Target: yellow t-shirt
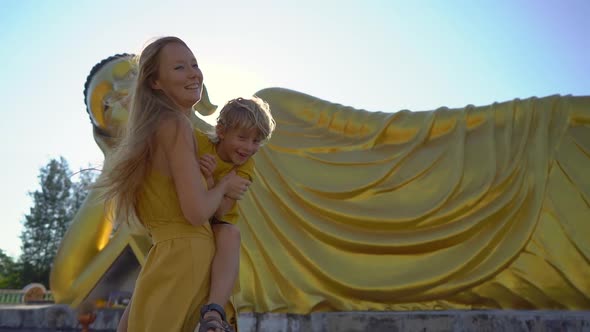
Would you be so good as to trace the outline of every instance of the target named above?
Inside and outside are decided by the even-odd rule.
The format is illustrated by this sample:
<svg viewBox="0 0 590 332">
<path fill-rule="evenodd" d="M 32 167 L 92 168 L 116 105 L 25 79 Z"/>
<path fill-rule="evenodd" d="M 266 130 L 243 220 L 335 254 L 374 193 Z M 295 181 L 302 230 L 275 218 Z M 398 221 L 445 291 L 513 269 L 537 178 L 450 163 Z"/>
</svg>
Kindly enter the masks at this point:
<svg viewBox="0 0 590 332">
<path fill-rule="evenodd" d="M 235 167 L 234 164 L 226 162 L 220 159 L 215 149 L 215 144 L 211 142 L 208 136 L 204 133 L 197 129 L 195 129 L 195 137 L 197 141 L 199 157 L 208 153 L 216 157 L 217 166 L 214 172 L 213 177 L 216 182 L 218 181 L 231 171 Z M 254 179 L 254 162 L 252 158 L 249 158 L 245 164 L 241 165 L 236 168 L 236 173 L 240 176 L 251 181 Z M 237 203 L 223 216 L 221 220 L 232 224 L 236 224 L 239 218 Z"/>
</svg>

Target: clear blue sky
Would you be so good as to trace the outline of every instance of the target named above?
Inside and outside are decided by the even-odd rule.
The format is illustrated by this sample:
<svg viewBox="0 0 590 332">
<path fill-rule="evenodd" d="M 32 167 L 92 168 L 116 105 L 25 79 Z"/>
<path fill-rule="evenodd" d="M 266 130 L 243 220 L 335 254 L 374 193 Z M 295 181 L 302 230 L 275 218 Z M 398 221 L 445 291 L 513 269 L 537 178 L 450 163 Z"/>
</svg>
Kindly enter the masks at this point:
<svg viewBox="0 0 590 332">
<path fill-rule="evenodd" d="M 338 1 L 306 0 L 280 1 L 80 1 L 0 0 L 0 99 L 3 103 L 0 125 L 1 144 L 0 149 L 0 247 L 12 255 L 19 255 L 21 223 L 32 202 L 26 193 L 38 188 L 38 171 L 50 158 L 64 155 L 74 170 L 89 164 L 100 166 L 102 155 L 93 140 L 83 101 L 83 84 L 92 66 L 104 58 L 122 52 L 138 52 L 146 40 L 155 36 L 176 35 L 185 40 L 197 55 L 214 104 L 222 104 L 231 97 L 251 94 L 263 88 L 278 86 L 301 91 L 323 99 L 371 111 L 430 110 L 441 106 L 462 107 L 468 104 L 483 105 L 497 101 L 555 94 L 590 95 L 590 0 L 407 1 L 378 0 Z"/>
</svg>

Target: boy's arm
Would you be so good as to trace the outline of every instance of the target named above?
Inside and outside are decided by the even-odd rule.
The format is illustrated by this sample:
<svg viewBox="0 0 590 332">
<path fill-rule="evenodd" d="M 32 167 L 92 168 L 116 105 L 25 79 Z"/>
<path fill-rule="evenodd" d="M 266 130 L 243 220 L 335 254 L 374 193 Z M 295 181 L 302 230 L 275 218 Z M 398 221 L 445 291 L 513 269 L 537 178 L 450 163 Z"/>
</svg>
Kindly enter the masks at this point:
<svg viewBox="0 0 590 332">
<path fill-rule="evenodd" d="M 236 200 L 233 199 L 226 196 L 226 197 L 223 198 L 221 203 L 219 207 L 216 211 L 215 214 L 215 218 L 219 220 L 223 220 L 223 217 L 229 212 L 230 212 L 236 203 Z"/>
<path fill-rule="evenodd" d="M 227 222 L 230 221 L 235 222 L 235 219 L 238 218 L 237 206 L 237 201 L 229 197 L 225 196 L 219 206 L 214 215 L 216 219 Z M 254 177 L 254 162 L 251 158 L 247 163 L 235 169 L 237 174 L 242 177 L 252 182 Z M 226 219 L 232 219 L 230 220 L 224 220 Z"/>
</svg>

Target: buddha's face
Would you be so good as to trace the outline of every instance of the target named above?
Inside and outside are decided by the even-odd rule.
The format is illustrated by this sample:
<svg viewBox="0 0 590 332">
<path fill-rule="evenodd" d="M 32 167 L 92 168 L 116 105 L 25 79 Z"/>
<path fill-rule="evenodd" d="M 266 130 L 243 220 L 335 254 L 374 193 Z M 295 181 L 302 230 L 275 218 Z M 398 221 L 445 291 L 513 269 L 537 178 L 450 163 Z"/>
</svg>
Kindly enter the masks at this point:
<svg viewBox="0 0 590 332">
<path fill-rule="evenodd" d="M 86 92 L 85 101 L 93 124 L 100 133 L 107 136 L 112 137 L 116 136 L 119 131 L 126 123 L 128 116 L 129 93 L 132 84 L 137 74 L 136 66 L 132 60 L 132 56 L 126 55 L 120 57 L 116 57 L 106 63 L 89 78 L 89 82 Z"/>
</svg>

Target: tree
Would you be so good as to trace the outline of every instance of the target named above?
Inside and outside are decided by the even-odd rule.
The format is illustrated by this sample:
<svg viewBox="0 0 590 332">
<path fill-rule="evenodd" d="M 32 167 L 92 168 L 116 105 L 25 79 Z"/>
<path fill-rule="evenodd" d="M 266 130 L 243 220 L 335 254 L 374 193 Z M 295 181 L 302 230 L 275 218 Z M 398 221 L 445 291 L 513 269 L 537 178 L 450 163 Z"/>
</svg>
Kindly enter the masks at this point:
<svg viewBox="0 0 590 332">
<path fill-rule="evenodd" d="M 72 181 L 73 175 L 65 159 L 61 157 L 57 159 L 51 159 L 48 164 L 40 169 L 39 179 L 40 189 L 28 194 L 33 198 L 33 205 L 23 221 L 23 230 L 21 234 L 21 256 L 17 262 L 0 250 L 0 288 L 21 288 L 30 283 L 37 282 L 48 285 L 51 266 L 62 239 L 72 220 L 87 196 L 89 185 L 96 180 L 96 173 L 90 170 L 81 170 L 77 181 Z"/>
<path fill-rule="evenodd" d="M 13 260 L 13 258 L 9 256 L 0 248 L 0 289 L 15 289 L 22 288 L 23 286 L 20 280 L 20 276 L 21 272 L 19 268 L 19 264 Z"/>
<path fill-rule="evenodd" d="M 30 193 L 33 199 L 33 206 L 25 217 L 23 225 L 24 230 L 21 235 L 21 246 L 22 254 L 20 260 L 22 264 L 22 279 L 25 283 L 38 282 L 48 286 L 50 268 L 61 241 L 75 212 L 73 205 L 78 203 L 80 197 L 73 194 L 74 185 L 71 180 L 71 173 L 67 161 L 61 156 L 59 159 L 51 159 L 45 167 L 41 168 L 39 177 L 41 189 Z"/>
</svg>

